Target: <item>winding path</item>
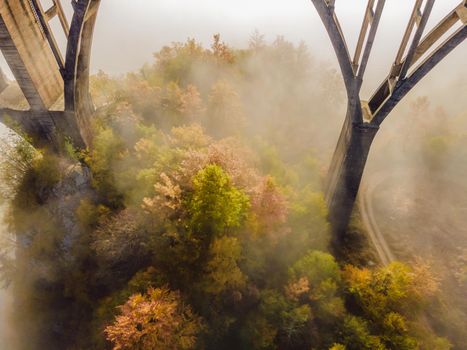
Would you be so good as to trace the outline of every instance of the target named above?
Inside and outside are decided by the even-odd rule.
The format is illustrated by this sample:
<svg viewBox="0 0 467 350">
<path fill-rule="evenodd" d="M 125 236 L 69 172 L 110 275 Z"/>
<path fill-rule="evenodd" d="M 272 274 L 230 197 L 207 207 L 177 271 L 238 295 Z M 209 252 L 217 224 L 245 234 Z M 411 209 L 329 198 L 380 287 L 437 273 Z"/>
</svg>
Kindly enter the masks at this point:
<svg viewBox="0 0 467 350">
<path fill-rule="evenodd" d="M 397 248 L 389 244 L 387 240 L 391 237 L 391 233 L 383 233 L 375 211 L 378 206 L 374 202 L 377 190 L 388 190 L 381 187 L 384 182 L 388 182 L 391 178 L 395 178 L 402 183 L 410 179 L 410 173 L 415 169 L 401 169 L 394 172 L 380 172 L 374 173 L 364 179 L 360 188 L 358 205 L 362 221 L 368 233 L 368 235 L 383 265 L 386 265 L 395 260 L 403 258 L 397 252 Z M 417 239 L 431 242 L 434 248 L 433 253 L 443 253 L 444 248 L 441 244 L 445 238 L 452 245 L 449 240 L 457 240 L 462 239 L 466 235 L 460 231 L 466 231 L 459 226 L 452 226 L 444 218 L 452 214 L 452 209 L 458 210 L 462 209 L 455 201 L 450 211 L 443 210 L 437 211 L 442 199 L 438 198 L 439 202 L 435 203 L 436 207 L 430 208 L 432 217 L 425 216 L 430 214 L 427 211 L 416 214 L 415 219 L 418 215 L 418 220 L 414 223 L 418 225 L 422 222 L 430 222 L 427 227 L 423 227 L 415 229 L 409 226 L 407 234 L 419 236 Z M 467 192 L 467 185 L 462 179 L 442 174 L 430 173 L 430 183 L 449 183 L 450 188 L 454 188 L 459 193 Z M 427 196 L 427 203 L 434 203 L 436 199 L 441 193 L 432 192 L 431 198 L 428 193 L 424 198 Z M 411 256 L 419 250 L 412 240 L 408 247 L 412 252 Z M 414 217 L 409 218 L 399 217 L 396 220 L 414 220 Z M 445 193 L 449 201 L 454 200 L 449 193 Z M 416 198 L 412 198 L 410 194 L 406 194 L 407 198 L 417 200 Z M 453 237 L 452 232 L 459 231 L 458 235 Z M 418 206 L 423 206 L 418 198 Z M 432 221 L 433 217 L 438 217 L 438 220 Z M 388 216 L 391 208 L 387 208 Z M 394 237 L 398 241 L 401 237 Z M 411 211 L 417 210 L 414 206 Z M 434 238 L 438 241 L 433 242 Z M 439 222 L 439 218 L 443 219 Z"/>
</svg>

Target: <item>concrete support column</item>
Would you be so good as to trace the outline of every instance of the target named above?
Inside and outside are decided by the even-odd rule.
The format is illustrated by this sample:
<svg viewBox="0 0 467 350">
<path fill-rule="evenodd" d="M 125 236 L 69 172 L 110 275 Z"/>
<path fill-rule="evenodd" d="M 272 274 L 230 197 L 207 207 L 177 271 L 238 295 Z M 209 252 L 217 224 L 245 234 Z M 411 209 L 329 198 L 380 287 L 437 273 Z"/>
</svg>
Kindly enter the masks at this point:
<svg viewBox="0 0 467 350">
<path fill-rule="evenodd" d="M 0 70 L 0 94 L 9 86 L 8 81 L 5 75 L 1 69 Z"/>
<path fill-rule="evenodd" d="M 334 154 L 328 174 L 328 181 L 326 189 L 326 199 L 329 210 L 329 218 L 335 238 L 338 239 L 343 235 L 349 222 L 353 207 L 356 198 L 371 145 L 376 134 L 379 129 L 377 126 L 367 123 L 352 123 L 351 118 L 347 117 L 341 132 L 337 147 Z"/>
</svg>

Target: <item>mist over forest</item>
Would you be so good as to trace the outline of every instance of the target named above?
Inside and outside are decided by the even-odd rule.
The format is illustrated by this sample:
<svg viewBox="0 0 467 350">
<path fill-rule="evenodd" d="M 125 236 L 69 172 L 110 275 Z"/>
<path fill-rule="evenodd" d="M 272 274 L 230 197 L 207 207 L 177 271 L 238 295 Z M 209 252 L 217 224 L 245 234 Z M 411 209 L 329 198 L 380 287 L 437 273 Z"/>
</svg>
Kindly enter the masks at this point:
<svg viewBox="0 0 467 350">
<path fill-rule="evenodd" d="M 385 121 L 372 147 L 359 198 L 343 243 L 337 245 L 332 234 L 324 192 L 326 177 L 347 106 L 344 84 L 334 61 L 323 57 L 319 48 L 282 36 L 271 38 L 255 29 L 246 44 L 231 43 L 215 32 L 208 43 L 190 39 L 165 43 L 145 65 L 126 73 L 97 70 L 90 78 L 90 89 L 96 112 L 92 121 L 93 147 L 78 149 L 66 139 L 60 152 L 32 147 L 26 134 L 15 128 L 2 131 L 0 165 L 1 200 L 0 281 L 5 288 L 0 293 L 0 350 L 108 349 L 121 350 L 177 349 L 456 350 L 466 349 L 467 301 L 467 123 L 465 71 L 437 83 L 429 78 Z M 385 264 L 369 231 L 369 214 L 384 236 L 395 260 Z M 28 105 L 15 81 L 0 96 L 0 106 L 22 108 Z M 432 74 L 440 76 L 451 67 L 445 66 Z"/>
</svg>

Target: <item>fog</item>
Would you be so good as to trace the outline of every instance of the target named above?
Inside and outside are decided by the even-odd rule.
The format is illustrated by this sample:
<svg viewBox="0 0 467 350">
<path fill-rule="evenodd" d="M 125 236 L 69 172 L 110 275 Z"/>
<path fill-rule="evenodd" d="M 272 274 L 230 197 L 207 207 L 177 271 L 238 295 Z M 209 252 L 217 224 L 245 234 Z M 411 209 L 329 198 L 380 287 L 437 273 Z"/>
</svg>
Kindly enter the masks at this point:
<svg viewBox="0 0 467 350">
<path fill-rule="evenodd" d="M 102 0 L 94 37 L 94 43 L 91 68 L 94 73 L 101 69 L 110 75 L 121 74 L 139 69 L 145 62 L 152 62 L 154 52 L 171 42 L 184 41 L 188 38 L 193 38 L 205 45 L 210 44 L 213 33 L 221 33 L 224 40 L 234 47 L 245 47 L 252 33 L 256 30 L 265 35 L 266 40 L 273 41 L 278 34 L 295 43 L 305 42 L 316 59 L 328 62 L 338 70 L 337 62 L 326 32 L 311 2 L 306 0 L 283 1 L 279 0 L 240 0 L 233 2 L 222 0 L 173 0 L 169 1 L 155 0 Z M 413 1 L 399 0 L 386 1 L 386 3 L 362 89 L 362 99 L 367 98 L 386 76 L 393 61 L 413 6 Z M 467 71 L 461 68 L 467 55 L 467 45 L 460 45 L 419 84 L 409 97 L 428 95 L 454 114 L 462 111 L 460 104 L 455 102 L 458 98 L 467 94 Z M 366 0 L 350 1 L 341 0 L 336 2 L 336 11 L 345 35 L 350 52 L 354 51 L 366 5 Z M 436 1 L 428 24 L 426 32 L 458 4 L 459 0 Z M 63 52 L 65 52 L 65 39 L 58 22 L 55 18 L 51 25 Z M 0 66 L 11 80 L 12 75 L 1 54 Z M 67 15 L 71 19 L 72 11 L 71 6 L 66 0 L 62 2 Z M 44 9 L 51 4 L 51 0 L 43 0 Z"/>
<path fill-rule="evenodd" d="M 139 91 L 131 85 L 134 81 L 124 75 L 129 72 L 138 72 L 145 63 L 154 64 L 154 53 L 173 42 L 184 42 L 191 37 L 208 49 L 212 43 L 213 34 L 220 33 L 222 41 L 236 49 L 246 48 L 253 33 L 258 30 L 270 44 L 280 35 L 297 46 L 306 43 L 311 63 L 303 63 L 309 75 L 304 81 L 298 80 L 285 87 L 280 86 L 281 78 L 293 74 L 300 78 L 300 71 L 288 74 L 288 70 L 271 59 L 271 67 L 262 63 L 269 61 L 265 55 L 245 61 L 242 69 L 254 71 L 259 81 L 238 82 L 228 70 L 208 71 L 208 64 L 196 62 L 189 78 L 206 101 L 215 82 L 211 75 L 230 80 L 232 89 L 237 89 L 244 108 L 240 114 L 251 117 L 250 124 L 244 128 L 249 137 L 258 135 L 284 146 L 278 153 L 288 160 L 311 152 L 326 167 L 338 136 L 345 111 L 344 89 L 336 58 L 326 32 L 311 2 L 303 0 L 240 0 L 236 1 L 214 0 L 102 0 L 95 31 L 92 58 L 92 73 L 102 71 L 115 79 L 114 85 L 131 93 Z M 415 188 L 420 194 L 428 188 L 416 183 L 421 172 L 425 183 L 430 184 L 432 170 L 439 179 L 441 171 L 459 181 L 467 174 L 465 168 L 455 163 L 465 159 L 455 153 L 455 146 L 465 146 L 464 138 L 467 131 L 467 123 L 462 120 L 467 110 L 467 71 L 464 67 L 467 47 L 465 42 L 438 65 L 397 107 L 383 124 L 370 154 L 366 180 L 371 181 L 371 176 L 387 169 L 411 167 L 400 179 L 409 187 L 408 193 Z M 387 75 L 394 59 L 414 1 L 388 0 L 383 14 L 362 90 L 362 99 L 366 99 Z M 344 31 L 349 49 L 353 53 L 367 1 L 336 0 L 336 10 Z M 439 0 L 435 4 L 427 29 L 432 29 L 460 0 Z M 7 294 L 0 289 L 0 350 L 9 333 L 4 319 L 9 300 Z M 148 105 L 156 111 L 161 92 L 152 86 L 146 92 L 154 101 L 145 101 L 146 95 L 133 97 L 143 114 Z M 115 173 L 135 164 L 131 157 L 110 170 Z M 115 186 L 123 192 L 133 185 L 134 178 L 130 177 Z M 438 187 L 429 188 L 431 201 L 438 196 L 449 202 L 448 194 L 440 195 Z M 390 207 L 394 202 L 380 197 L 380 207 Z M 65 37 L 58 35 L 59 46 L 65 51 Z M 2 60 L 0 65 L 10 79 L 12 74 Z M 438 138 L 443 138 L 441 148 L 447 152 L 438 155 Z M 438 214 L 448 216 L 451 208 L 446 205 Z M 67 14 L 71 17 L 71 8 L 67 1 L 64 5 Z M 427 251 L 436 248 L 435 243 L 429 241 Z M 284 130 L 296 131 L 294 140 Z M 7 133 L 0 125 L 0 138 Z M 51 25 L 59 33 L 58 22 Z M 457 329 L 451 337 L 459 337 Z M 283 103 L 276 101 L 276 97 L 283 98 Z M 0 226 L 0 234 L 7 228 Z M 44 0 L 43 5 L 52 2 Z"/>
<path fill-rule="evenodd" d="M 14 349 L 12 343 L 13 331 L 11 328 L 10 322 L 11 313 L 13 302 L 11 293 L 11 289 L 0 288 L 0 342 L 1 346 L 5 349 Z M 1 222 L 0 227 L 0 245 L 5 245 L 6 229 L 4 221 L 5 206 L 0 203 L 0 218 Z"/>
<path fill-rule="evenodd" d="M 337 61 L 323 26 L 311 2 L 306 0 L 283 1 L 279 0 L 240 0 L 235 2 L 210 0 L 197 1 L 187 0 L 164 1 L 160 0 L 102 0 L 95 32 L 92 62 L 92 72 L 102 70 L 109 74 L 119 74 L 139 69 L 145 62 L 151 62 L 153 53 L 169 43 L 193 38 L 205 45 L 210 44 L 213 33 L 221 33 L 224 40 L 234 47 L 245 47 L 252 33 L 256 30 L 264 34 L 267 40 L 271 40 L 280 35 L 295 43 L 304 41 L 318 59 L 331 62 L 337 69 Z M 363 86 L 363 96 L 371 94 L 385 77 L 394 59 L 413 5 L 413 1 L 393 0 L 386 3 L 367 72 L 367 78 Z M 448 99 L 447 108 L 456 108 L 456 104 L 450 103 L 454 97 L 467 94 L 467 73 L 461 69 L 451 69 L 455 66 L 460 68 L 467 54 L 467 45 L 461 45 L 418 86 L 417 92 L 422 95 L 428 91 L 433 98 Z M 350 1 L 341 0 L 336 2 L 336 11 L 344 31 L 350 52 L 354 51 L 366 5 L 366 0 Z M 452 9 L 458 4 L 459 0 L 436 1 L 426 30 L 429 30 Z M 65 39 L 55 18 L 51 24 L 63 53 L 65 50 Z M 12 74 L 1 56 L 0 65 L 10 78 Z M 69 19 L 72 14 L 71 5 L 66 1 L 62 1 Z M 455 93 L 446 94 L 452 84 L 458 86 Z M 43 0 L 45 9 L 51 0 Z"/>
<path fill-rule="evenodd" d="M 204 44 L 210 43 L 213 33 L 221 33 L 224 39 L 235 47 L 245 46 L 251 33 L 256 29 L 265 35 L 267 39 L 272 40 L 278 35 L 282 35 L 293 42 L 303 41 L 323 59 L 336 62 L 325 31 L 311 1 L 303 0 L 286 1 L 278 0 L 239 0 L 234 2 L 222 0 L 173 0 L 169 1 L 155 0 L 102 0 L 94 39 L 93 62 L 93 71 L 101 69 L 111 74 L 118 74 L 137 69 L 144 63 L 152 60 L 152 54 L 171 41 L 184 41 L 188 38 L 194 38 Z M 413 1 L 393 0 L 386 3 L 368 73 L 372 75 L 377 73 L 379 80 L 385 76 L 392 61 L 410 15 Z M 355 46 L 366 4 L 365 0 L 351 1 L 337 0 L 336 11 L 344 31 L 350 52 Z M 427 28 L 430 28 L 458 4 L 459 0 L 436 1 Z M 451 62 L 459 63 L 467 52 L 467 48 L 462 47 L 450 57 Z M 70 19 L 72 6 L 66 1 L 61 1 Z M 64 40 L 59 31 L 55 29 L 60 43 L 64 49 Z M 43 0 L 44 8 L 51 1 Z M 457 73 L 447 71 L 451 77 Z M 51 26 L 58 29 L 56 21 Z"/>
<path fill-rule="evenodd" d="M 102 69 L 110 73 L 120 73 L 136 69 L 144 63 L 152 59 L 152 53 L 171 41 L 185 41 L 189 36 L 205 44 L 211 43 L 212 33 L 221 33 L 225 41 L 236 47 L 245 46 L 252 32 L 256 29 L 265 35 L 268 40 L 274 39 L 279 34 L 296 43 L 303 40 L 314 52 L 319 52 L 319 58 L 335 61 L 334 54 L 320 20 L 310 1 L 304 0 L 285 1 L 279 0 L 257 0 L 253 1 L 241 0 L 235 2 L 210 0 L 197 1 L 183 0 L 164 1 L 158 0 L 117 0 L 107 1 L 103 0 L 96 29 L 95 46 L 93 61 L 94 69 Z M 382 80 L 393 59 L 410 14 L 413 1 L 395 0 L 387 2 L 377 38 L 372 61 L 377 66 L 368 71 L 370 75 L 377 73 Z M 336 10 L 346 36 L 350 51 L 355 47 L 365 7 L 366 1 L 337 0 Z M 458 0 L 436 1 L 428 27 L 429 29 L 458 4 Z M 467 48 L 463 47 L 451 59 L 455 62 L 460 62 L 467 52 Z"/>
</svg>

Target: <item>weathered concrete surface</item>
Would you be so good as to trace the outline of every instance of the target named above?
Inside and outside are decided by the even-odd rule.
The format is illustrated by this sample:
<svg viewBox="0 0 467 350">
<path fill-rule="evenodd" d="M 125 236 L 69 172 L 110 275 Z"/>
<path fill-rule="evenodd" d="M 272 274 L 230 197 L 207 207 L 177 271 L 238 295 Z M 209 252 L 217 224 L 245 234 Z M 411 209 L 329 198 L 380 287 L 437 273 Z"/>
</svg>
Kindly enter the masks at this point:
<svg viewBox="0 0 467 350">
<path fill-rule="evenodd" d="M 329 209 L 329 219 L 332 224 L 337 240 L 344 233 L 349 221 L 355 200 L 357 196 L 360 183 L 372 142 L 379 128 L 368 123 L 354 123 L 350 121 L 350 118 L 346 118 L 328 173 L 328 181 L 326 191 L 326 199 Z"/>
<path fill-rule="evenodd" d="M 40 26 L 37 22 L 35 14 L 28 1 L 10 0 L 2 0 L 0 4 L 0 48 L 4 56 L 24 94 L 32 110 L 42 110 L 51 107 L 63 93 L 63 81 L 58 64 L 51 50 L 48 42 Z"/>
<path fill-rule="evenodd" d="M 31 1 L 6 0 L 0 2 L 0 47 L 30 107 L 29 111 L 16 111 L 12 109 L 0 109 L 0 122 L 13 123 L 31 138 L 33 145 L 39 147 L 50 146 L 54 149 L 59 149 L 64 139 L 69 139 L 76 148 L 86 148 L 92 145 L 91 119 L 95 109 L 89 92 L 90 61 L 93 32 L 100 0 L 80 0 L 72 2 L 74 13 L 69 32 L 67 23 L 62 23 L 68 36 L 66 59 L 63 64 L 61 57 L 57 60 L 56 46 L 50 41 L 53 36 L 39 2 Z M 56 111 L 51 108 L 63 96 L 65 111 Z M 60 6 L 57 1 L 54 6 Z M 66 22 L 63 17 L 61 22 Z"/>
<path fill-rule="evenodd" d="M 21 133 L 28 135 L 33 146 L 37 148 L 49 147 L 58 148 L 66 139 L 72 142 L 75 147 L 82 148 L 87 147 L 81 136 L 75 113 L 73 112 L 40 110 L 36 111 L 33 110 L 21 111 L 5 108 L 0 110 L 0 122 Z"/>
<path fill-rule="evenodd" d="M 79 127 L 82 139 L 87 146 L 92 146 L 91 118 L 94 113 L 94 108 L 89 90 L 89 83 L 90 65 L 93 34 L 98 11 L 100 4 L 100 0 L 82 0 L 74 4 L 74 15 L 71 23 L 66 56 L 65 71 L 64 82 L 65 80 L 65 111 L 75 113 L 76 120 Z"/>
<path fill-rule="evenodd" d="M 0 68 L 0 93 L 2 93 L 8 86 L 9 85 L 6 77 L 2 70 Z"/>
</svg>

